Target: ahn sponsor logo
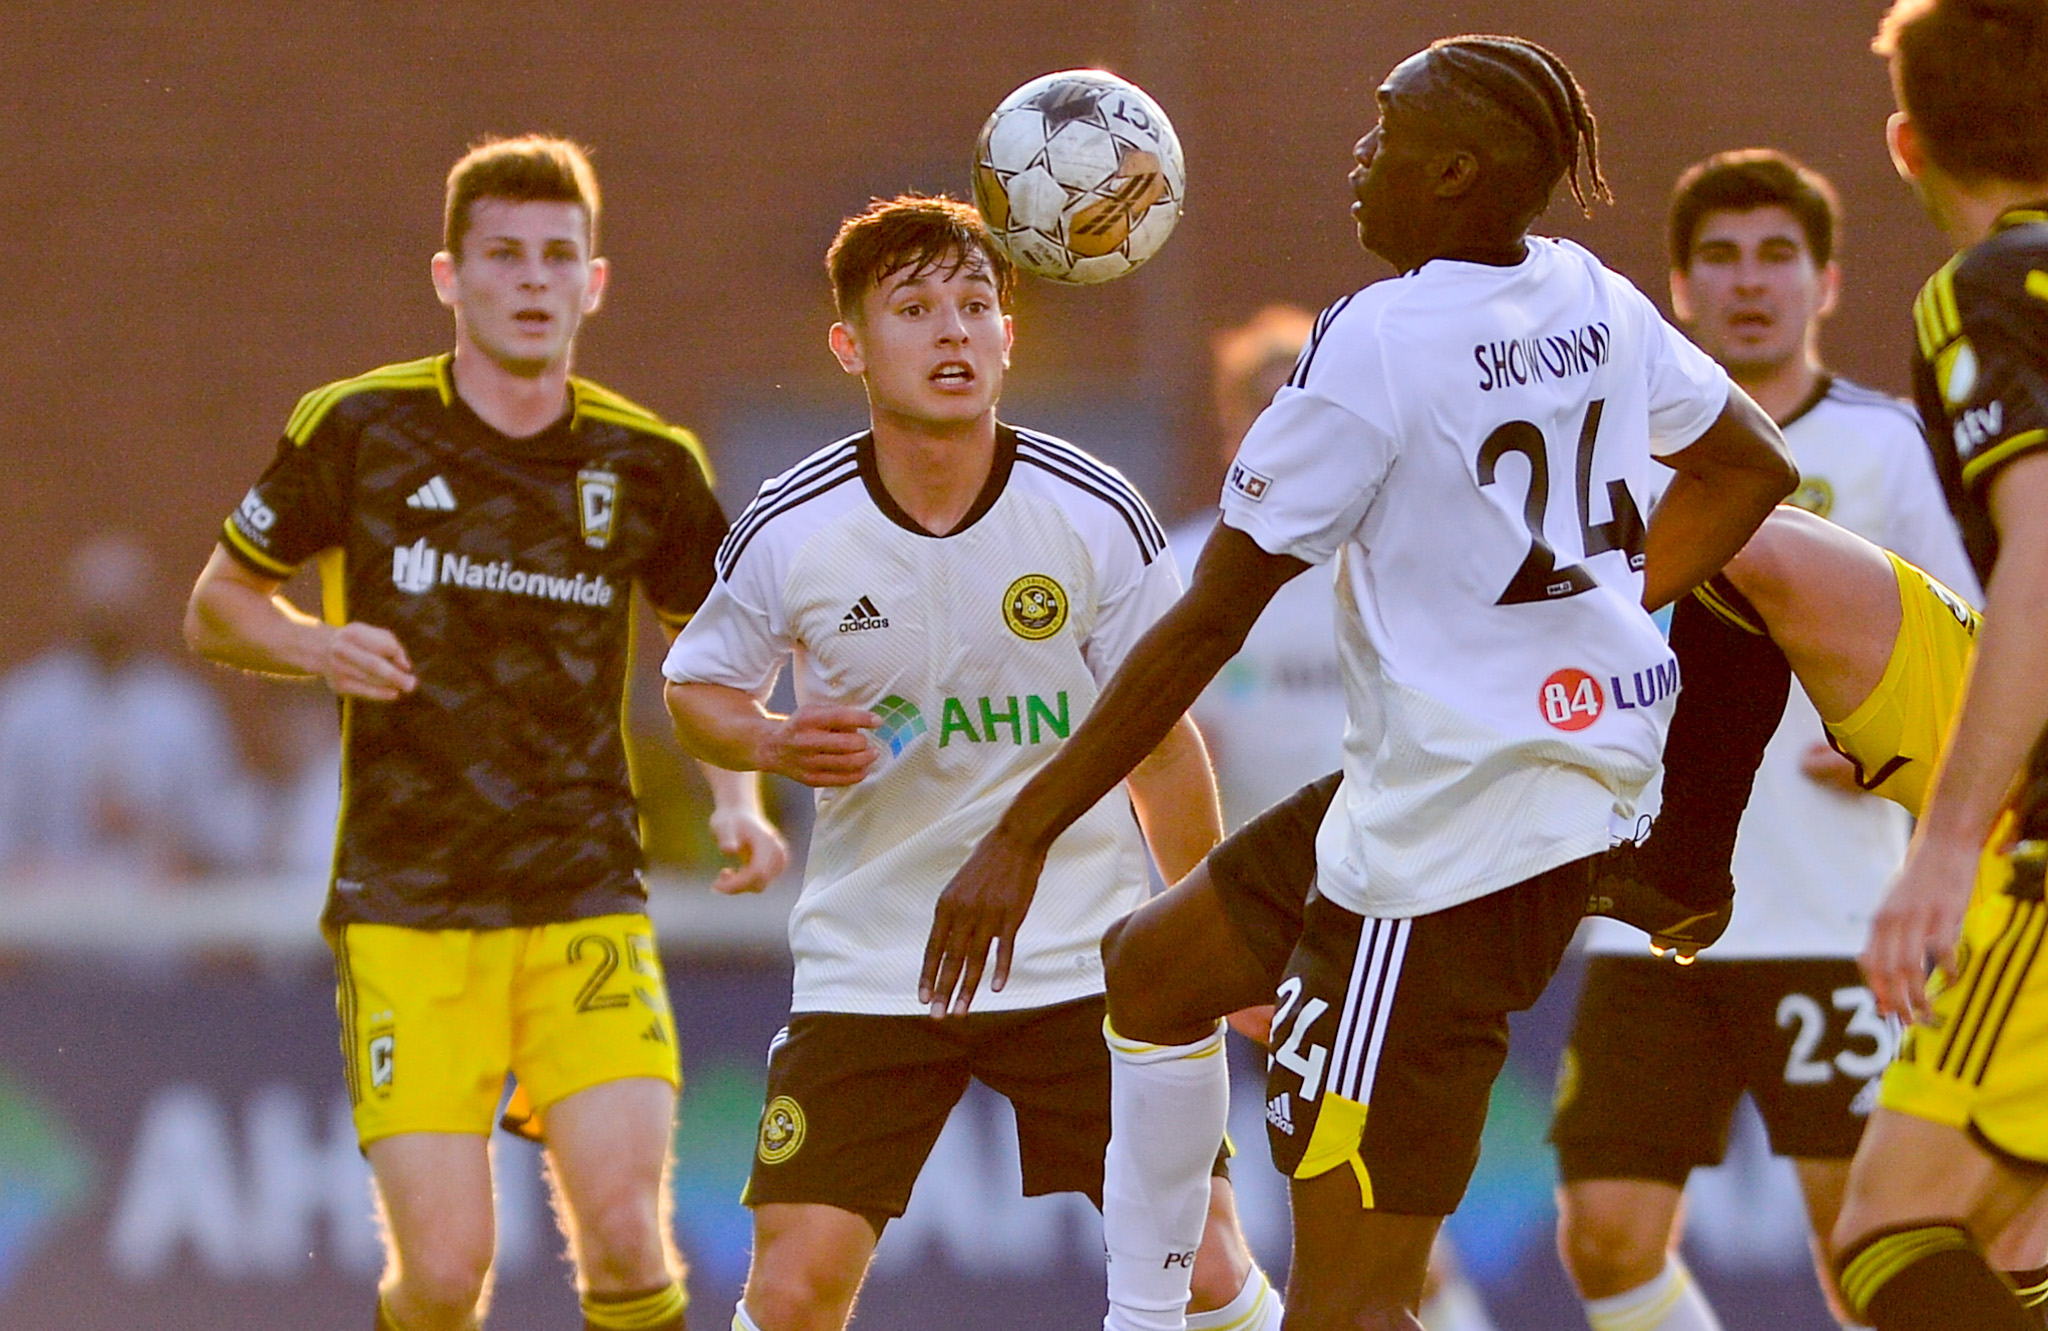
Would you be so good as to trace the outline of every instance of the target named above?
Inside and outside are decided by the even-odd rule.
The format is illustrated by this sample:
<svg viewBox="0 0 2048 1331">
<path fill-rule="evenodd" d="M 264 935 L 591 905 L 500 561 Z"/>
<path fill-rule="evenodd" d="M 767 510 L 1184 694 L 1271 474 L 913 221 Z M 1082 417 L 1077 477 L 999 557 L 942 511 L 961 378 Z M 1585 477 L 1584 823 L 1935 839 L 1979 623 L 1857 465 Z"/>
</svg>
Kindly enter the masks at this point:
<svg viewBox="0 0 2048 1331">
<path fill-rule="evenodd" d="M 874 704 L 873 709 L 883 720 L 876 732 L 876 739 L 887 746 L 892 756 L 900 756 L 904 749 L 918 736 L 927 732 L 927 725 L 919 709 L 907 700 L 892 694 Z"/>
<path fill-rule="evenodd" d="M 66 1116 L 53 1104 L 0 1067 L 0 1295 L 4 1295 L 66 1221 L 88 1204 L 95 1190 L 97 1163 Z"/>
<path fill-rule="evenodd" d="M 610 607 L 617 591 L 602 575 L 595 577 L 579 572 L 573 578 L 524 570 L 508 561 L 476 561 L 466 555 L 439 552 L 423 538 L 409 545 L 393 548 L 393 584 L 400 590 L 414 595 L 425 593 L 440 585 L 595 607 Z"/>
</svg>

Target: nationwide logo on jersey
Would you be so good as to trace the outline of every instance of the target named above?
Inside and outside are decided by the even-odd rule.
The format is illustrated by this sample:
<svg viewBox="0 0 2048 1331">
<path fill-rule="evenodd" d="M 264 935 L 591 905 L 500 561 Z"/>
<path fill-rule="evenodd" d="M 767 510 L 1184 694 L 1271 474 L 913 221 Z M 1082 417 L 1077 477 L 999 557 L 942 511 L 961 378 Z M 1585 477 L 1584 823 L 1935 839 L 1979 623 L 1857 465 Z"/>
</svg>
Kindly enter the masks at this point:
<svg viewBox="0 0 2048 1331">
<path fill-rule="evenodd" d="M 582 536 L 586 546 L 597 549 L 604 549 L 613 537 L 620 485 L 618 476 L 614 472 L 598 469 L 581 469 L 577 476 L 577 494 Z"/>
<path fill-rule="evenodd" d="M 796 1100 L 786 1095 L 777 1095 L 764 1108 L 760 1124 L 757 1155 L 763 1164 L 774 1165 L 787 1161 L 801 1149 L 806 1133 L 805 1115 Z"/>
<path fill-rule="evenodd" d="M 598 607 L 610 606 L 616 595 L 615 588 L 601 575 L 594 578 L 582 571 L 571 577 L 525 571 L 506 561 L 476 561 L 466 555 L 439 552 L 423 537 L 408 546 L 393 548 L 393 583 L 399 590 L 416 595 L 431 591 L 437 584 Z"/>
<path fill-rule="evenodd" d="M 864 595 L 853 605 L 839 623 L 837 632 L 848 633 L 888 628 L 891 621 L 880 612 L 870 597 Z"/>
<path fill-rule="evenodd" d="M 892 694 L 875 703 L 872 709 L 883 718 L 883 723 L 876 731 L 876 738 L 888 746 L 892 756 L 900 756 L 904 748 L 918 736 L 927 732 L 927 726 L 919 709 L 907 700 Z"/>
<path fill-rule="evenodd" d="M 1015 580 L 1005 591 L 1003 609 L 1005 622 L 1014 634 L 1029 641 L 1039 641 L 1054 635 L 1065 625 L 1068 617 L 1068 598 L 1060 584 L 1050 577 L 1038 574 L 1029 574 Z"/>
<path fill-rule="evenodd" d="M 1229 470 L 1227 487 L 1253 503 L 1260 502 L 1272 483 L 1270 478 L 1238 462 L 1233 462 Z"/>
<path fill-rule="evenodd" d="M 417 489 L 406 501 L 408 507 L 416 510 L 453 511 L 457 508 L 457 502 L 445 478 L 437 474 Z"/>
</svg>

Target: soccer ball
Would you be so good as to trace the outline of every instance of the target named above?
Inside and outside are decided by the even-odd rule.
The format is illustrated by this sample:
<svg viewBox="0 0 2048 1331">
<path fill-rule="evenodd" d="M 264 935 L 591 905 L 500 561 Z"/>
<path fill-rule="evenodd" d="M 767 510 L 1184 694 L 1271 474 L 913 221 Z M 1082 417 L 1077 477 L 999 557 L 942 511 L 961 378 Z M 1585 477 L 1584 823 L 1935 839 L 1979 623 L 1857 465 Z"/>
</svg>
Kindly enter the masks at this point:
<svg viewBox="0 0 2048 1331">
<path fill-rule="evenodd" d="M 1078 284 L 1102 283 L 1133 271 L 1161 248 L 1181 215 L 1186 171 L 1179 141 L 1161 108 L 1137 86 L 1101 70 L 1073 70 L 1040 76 L 1003 99 L 979 133 L 973 177 L 975 203 L 999 245 L 1020 268 L 1055 282 Z"/>
</svg>

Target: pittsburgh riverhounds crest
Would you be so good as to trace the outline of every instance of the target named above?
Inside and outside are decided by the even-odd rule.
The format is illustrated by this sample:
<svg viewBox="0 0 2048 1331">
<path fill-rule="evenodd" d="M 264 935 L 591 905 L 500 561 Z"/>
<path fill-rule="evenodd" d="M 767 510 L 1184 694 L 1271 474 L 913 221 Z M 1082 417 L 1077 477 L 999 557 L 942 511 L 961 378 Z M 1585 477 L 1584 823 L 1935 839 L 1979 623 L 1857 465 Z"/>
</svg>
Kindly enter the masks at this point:
<svg viewBox="0 0 2048 1331">
<path fill-rule="evenodd" d="M 806 1133 L 806 1118 L 797 1101 L 786 1095 L 778 1095 L 769 1101 L 763 1110 L 756 1153 L 762 1163 L 774 1166 L 791 1158 L 801 1149 Z"/>
<path fill-rule="evenodd" d="M 1006 624 L 1016 635 L 1029 641 L 1043 640 L 1058 632 L 1066 623 L 1069 610 L 1068 596 L 1060 584 L 1047 575 L 1028 574 L 1014 581 L 1005 592 L 1003 610 Z"/>
</svg>

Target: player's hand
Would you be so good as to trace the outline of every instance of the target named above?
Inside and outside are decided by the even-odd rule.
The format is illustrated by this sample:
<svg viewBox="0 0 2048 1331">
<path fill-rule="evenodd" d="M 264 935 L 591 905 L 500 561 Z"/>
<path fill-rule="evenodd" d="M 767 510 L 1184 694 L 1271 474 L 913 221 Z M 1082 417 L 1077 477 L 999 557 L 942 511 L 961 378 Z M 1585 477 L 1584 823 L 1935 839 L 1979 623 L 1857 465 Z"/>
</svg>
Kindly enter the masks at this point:
<svg viewBox="0 0 2048 1331">
<path fill-rule="evenodd" d="M 852 786 L 863 779 L 880 754 L 865 732 L 881 726 L 881 718 L 866 709 L 844 705 L 803 705 L 770 726 L 760 744 L 755 766 L 760 770 L 775 772 L 812 787 Z"/>
<path fill-rule="evenodd" d="M 1953 974 L 1962 920 L 1974 886 L 1980 855 L 1979 849 L 1916 837 L 1873 922 L 1868 943 L 1857 960 L 1882 1012 L 1921 1022 L 1931 1016 L 1932 1005 L 1927 990 L 1930 963 Z"/>
<path fill-rule="evenodd" d="M 737 862 L 721 869 L 712 884 L 713 891 L 729 895 L 758 893 L 782 873 L 791 859 L 787 843 L 778 830 L 759 810 L 751 808 L 714 809 L 709 819 L 709 826 L 721 853 Z"/>
<path fill-rule="evenodd" d="M 1800 764 L 1802 773 L 1817 784 L 1832 791 L 1847 795 L 1864 795 L 1868 794 L 1857 780 L 1857 769 L 1855 764 L 1825 743 L 1815 743 L 1802 754 Z"/>
<path fill-rule="evenodd" d="M 1046 855 L 1017 845 L 998 827 L 981 841 L 938 898 L 919 983 L 919 1000 L 929 1005 L 932 1017 L 965 1016 L 980 983 L 992 943 L 997 952 L 990 988 L 993 993 L 1005 988 L 1012 963 L 1015 937 L 1035 893 Z"/>
<path fill-rule="evenodd" d="M 353 622 L 326 631 L 315 668 L 337 695 L 376 701 L 392 701 L 411 693 L 419 683 L 407 654 L 396 636 L 386 629 L 359 622 Z"/>
</svg>

